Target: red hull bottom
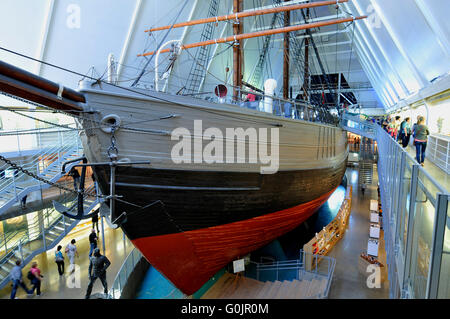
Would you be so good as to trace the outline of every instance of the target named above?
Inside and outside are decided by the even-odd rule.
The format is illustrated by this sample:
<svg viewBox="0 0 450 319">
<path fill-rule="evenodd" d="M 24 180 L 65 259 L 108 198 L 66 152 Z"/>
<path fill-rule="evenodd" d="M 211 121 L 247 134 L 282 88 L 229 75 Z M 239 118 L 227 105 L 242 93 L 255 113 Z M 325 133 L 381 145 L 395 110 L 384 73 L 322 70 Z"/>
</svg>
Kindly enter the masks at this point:
<svg viewBox="0 0 450 319">
<path fill-rule="evenodd" d="M 139 238 L 132 241 L 150 263 L 184 293 L 190 295 L 199 289 L 218 271 L 232 261 L 271 242 L 276 238 L 295 228 L 306 220 L 323 205 L 334 191 L 334 189 L 328 193 L 312 201 L 291 208 L 241 221 L 197 230 L 150 237 Z"/>
</svg>

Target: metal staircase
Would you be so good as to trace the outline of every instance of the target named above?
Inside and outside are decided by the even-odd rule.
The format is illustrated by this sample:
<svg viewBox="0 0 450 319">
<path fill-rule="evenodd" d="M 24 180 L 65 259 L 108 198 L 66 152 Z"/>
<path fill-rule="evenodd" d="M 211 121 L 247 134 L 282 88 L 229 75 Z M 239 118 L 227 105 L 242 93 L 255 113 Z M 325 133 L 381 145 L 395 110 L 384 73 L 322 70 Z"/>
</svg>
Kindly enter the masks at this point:
<svg viewBox="0 0 450 319">
<path fill-rule="evenodd" d="M 35 256 L 53 248 L 78 224 L 78 220 L 68 218 L 58 213 L 52 208 L 44 209 L 41 215 L 39 214 L 29 223 L 26 231 L 19 231 L 10 233 L 0 241 L 0 290 L 10 281 L 9 274 L 18 259 L 22 260 L 22 265 L 28 264 Z M 72 207 L 71 211 L 76 210 L 77 195 L 72 193 L 65 193 L 61 201 L 66 203 L 67 206 Z M 91 211 L 96 205 L 100 203 L 100 199 L 85 196 L 84 203 L 84 211 Z M 94 185 L 85 190 L 89 192 L 94 191 Z"/>
<path fill-rule="evenodd" d="M 375 142 L 371 139 L 366 138 L 368 137 L 362 137 L 360 146 L 359 155 L 359 186 L 363 183 L 367 185 L 372 184 L 374 163 L 376 163 L 375 148 Z"/>
<path fill-rule="evenodd" d="M 53 143 L 52 146 L 41 147 L 40 151 L 29 157 L 25 161 L 21 161 L 20 166 L 44 179 L 54 182 L 58 181 L 63 175 L 61 172 L 61 167 L 64 162 L 81 156 L 83 152 L 77 131 L 57 131 L 59 143 L 48 139 L 47 141 L 39 139 L 39 143 Z M 22 199 L 26 195 L 37 190 L 49 188 L 51 186 L 34 179 L 21 171 L 13 171 L 10 177 L 5 176 L 0 179 L 0 215 Z M 3 163 L 0 167 L 0 171 L 7 171 L 11 169 L 10 165 Z M 68 171 L 76 163 L 72 163 L 67 166 Z"/>
<path fill-rule="evenodd" d="M 206 74 L 207 67 L 210 56 L 211 50 L 211 46 L 200 46 L 196 52 L 195 58 L 192 64 L 187 80 L 186 84 L 186 88 L 183 94 L 194 94 L 199 93 L 203 84 Z M 199 41 L 204 41 L 213 39 L 214 29 L 214 23 L 205 23 Z M 219 4 L 219 0 L 211 0 L 208 13 L 208 17 L 213 17 L 217 16 Z"/>
</svg>

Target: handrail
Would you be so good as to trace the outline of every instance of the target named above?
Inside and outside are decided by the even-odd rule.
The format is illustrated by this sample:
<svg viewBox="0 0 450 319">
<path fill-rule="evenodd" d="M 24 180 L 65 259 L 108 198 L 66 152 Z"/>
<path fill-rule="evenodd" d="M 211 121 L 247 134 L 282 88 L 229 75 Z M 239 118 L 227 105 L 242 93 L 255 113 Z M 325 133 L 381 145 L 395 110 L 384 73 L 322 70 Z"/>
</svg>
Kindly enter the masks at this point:
<svg viewBox="0 0 450 319">
<path fill-rule="evenodd" d="M 6 242 L 4 238 L 4 240 L 0 241 L 0 247 L 7 246 L 5 253 L 7 256 L 8 251 L 12 251 L 16 249 L 24 239 L 29 238 L 29 232 L 36 228 L 38 229 L 38 234 L 37 232 L 38 237 L 42 235 L 43 232 L 48 232 L 52 230 L 56 225 L 63 217 L 62 215 L 58 215 L 58 217 L 52 220 L 47 227 L 43 231 L 39 224 L 39 220 L 34 220 L 32 224 L 28 226 L 26 234 L 19 239 L 17 239 L 17 243 L 8 248 L 8 242 L 12 240 L 20 231 L 13 233 L 6 238 Z M 62 194 L 63 196 L 63 202 L 68 203 L 66 202 L 76 201 L 77 196 L 78 195 L 66 192 Z M 50 216 L 55 211 L 54 208 L 45 208 L 44 210 L 43 217 L 44 219 Z M 96 187 L 92 186 L 88 188 L 85 190 L 88 192 L 92 191 Z M 84 197 L 89 197 L 86 193 Z M 22 246 L 27 244 L 28 242 L 24 243 L 26 244 L 22 244 Z M 75 207 L 71 209 L 75 209 Z M 4 259 L 5 257 L 1 258 Z"/>
<path fill-rule="evenodd" d="M 112 299 L 120 299 L 123 289 L 125 285 L 128 280 L 131 273 L 134 269 L 137 264 L 143 256 L 140 251 L 135 248 L 134 247 L 125 259 L 116 275 L 113 283 L 110 292 Z"/>
<path fill-rule="evenodd" d="M 335 269 L 336 261 L 334 258 L 328 256 L 316 255 L 308 253 L 301 249 L 299 254 L 300 258 L 296 260 L 279 261 L 262 263 L 250 261 L 250 264 L 256 265 L 256 279 L 260 280 L 261 276 L 261 272 L 272 272 L 274 277 L 279 280 L 281 272 L 292 270 L 297 270 L 295 274 L 297 280 L 303 280 L 302 277 L 308 274 L 320 276 L 327 280 L 327 284 L 324 291 L 308 298 L 323 297 L 327 297 L 331 284 L 332 277 Z M 316 258 L 315 268 L 311 270 L 306 270 L 304 261 L 305 259 L 305 255 L 310 255 Z M 323 260 L 326 260 L 326 271 L 321 271 L 318 267 L 317 258 L 321 258 L 323 266 L 324 265 Z M 245 274 L 250 276 L 250 272 Z"/>
</svg>

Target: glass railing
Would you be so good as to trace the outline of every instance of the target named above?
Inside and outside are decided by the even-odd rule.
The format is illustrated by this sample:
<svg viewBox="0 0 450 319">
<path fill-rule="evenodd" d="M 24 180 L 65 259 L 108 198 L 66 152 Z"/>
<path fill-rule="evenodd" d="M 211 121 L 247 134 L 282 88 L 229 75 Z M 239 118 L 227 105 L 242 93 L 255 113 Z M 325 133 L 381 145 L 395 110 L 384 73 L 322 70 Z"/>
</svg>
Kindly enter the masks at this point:
<svg viewBox="0 0 450 319">
<path fill-rule="evenodd" d="M 450 272 L 448 252 L 450 250 L 448 201 L 449 195 L 445 188 L 434 178 L 384 130 L 380 126 L 375 125 L 375 134 L 379 151 L 378 170 L 381 198 L 383 209 L 383 219 L 389 277 L 392 298 L 395 288 L 400 286 L 401 292 L 401 297 L 416 298 L 450 298 L 449 278 Z"/>
<path fill-rule="evenodd" d="M 120 299 L 124 288 L 129 278 L 135 267 L 142 257 L 141 252 L 134 247 L 126 258 L 118 272 L 113 283 L 110 293 L 112 299 Z"/>
</svg>

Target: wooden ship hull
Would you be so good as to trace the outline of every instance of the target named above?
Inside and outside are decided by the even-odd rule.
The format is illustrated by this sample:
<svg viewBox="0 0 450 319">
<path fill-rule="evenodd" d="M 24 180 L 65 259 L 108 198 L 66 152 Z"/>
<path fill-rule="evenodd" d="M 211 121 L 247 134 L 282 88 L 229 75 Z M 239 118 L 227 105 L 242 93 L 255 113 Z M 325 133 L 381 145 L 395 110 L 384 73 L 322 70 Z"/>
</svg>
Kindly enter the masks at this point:
<svg viewBox="0 0 450 319">
<path fill-rule="evenodd" d="M 347 156 L 346 132 L 334 126 L 279 117 L 263 112 L 250 110 L 233 105 L 211 103 L 191 98 L 179 97 L 152 91 L 152 97 L 115 88 L 99 90 L 81 89 L 87 100 L 87 105 L 98 112 L 89 119 L 79 123 L 84 129 L 81 137 L 89 162 L 108 162 L 107 151 L 111 143 L 111 134 L 99 128 L 98 122 L 113 117 L 123 126 L 115 134 L 119 157 L 119 161 L 135 161 L 150 160 L 151 165 L 133 165 L 116 168 L 116 194 L 123 196 L 115 205 L 116 215 L 126 212 L 126 221 L 120 225 L 124 232 L 152 265 L 162 273 L 177 287 L 187 295 L 194 293 L 213 275 L 231 261 L 245 255 L 298 226 L 315 212 L 328 198 L 340 183 L 345 172 Z M 234 163 L 194 163 L 194 158 L 200 154 L 193 149 L 192 162 L 175 164 L 170 154 L 178 140 L 172 140 L 170 132 L 181 127 L 195 133 L 194 121 L 202 120 L 202 130 L 213 127 L 225 132 L 227 128 L 277 128 L 279 132 L 279 166 L 277 171 L 266 174 L 261 171 L 262 163 L 238 163 L 238 152 L 234 153 Z M 109 168 L 94 166 L 94 172 L 103 194 L 109 194 Z M 202 133 L 192 138 L 200 140 L 204 148 L 209 142 Z M 247 150 L 251 146 L 247 138 L 245 146 Z M 128 125 L 138 130 L 127 130 Z M 272 145 L 269 141 L 266 148 L 271 149 Z"/>
</svg>

